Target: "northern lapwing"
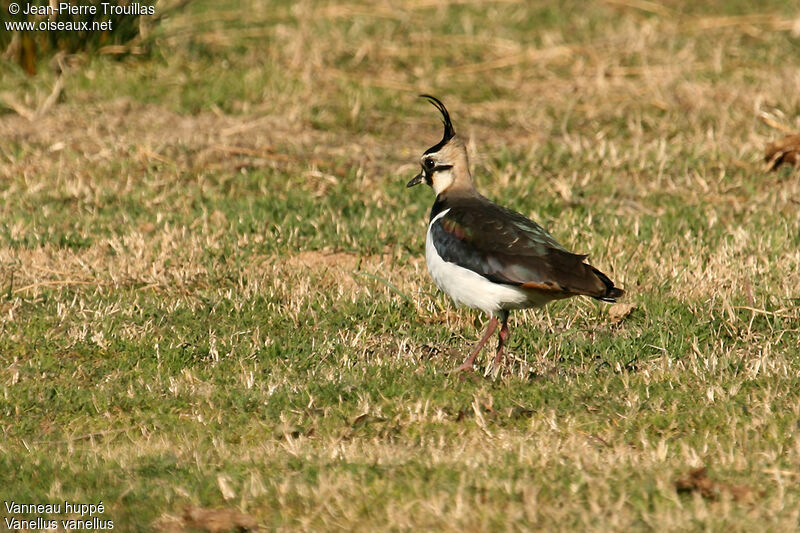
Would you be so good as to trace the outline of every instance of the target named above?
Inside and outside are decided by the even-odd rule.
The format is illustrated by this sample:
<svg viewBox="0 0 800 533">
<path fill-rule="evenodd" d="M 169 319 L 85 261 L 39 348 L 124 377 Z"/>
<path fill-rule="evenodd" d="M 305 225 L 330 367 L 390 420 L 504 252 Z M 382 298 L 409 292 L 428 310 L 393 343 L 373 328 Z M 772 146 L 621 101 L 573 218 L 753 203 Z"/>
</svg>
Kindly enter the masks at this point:
<svg viewBox="0 0 800 533">
<path fill-rule="evenodd" d="M 436 198 L 431 211 L 426 240 L 426 261 L 429 272 L 436 285 L 453 299 L 455 303 L 482 310 L 491 317 L 484 335 L 462 364 L 452 371 L 471 370 L 474 360 L 501 322 L 499 340 L 494 365 L 499 365 L 509 335 L 508 320 L 510 310 L 540 307 L 551 301 L 578 295 L 586 295 L 605 302 L 613 302 L 625 293 L 603 273 L 585 262 L 587 255 L 573 254 L 561 245 L 542 227 L 521 214 L 493 203 L 476 191 L 469 167 L 466 147 L 462 139 L 456 135 L 449 113 L 442 102 L 430 95 L 420 95 L 432 103 L 443 115 L 444 133 L 441 141 L 425 151 L 420 160 L 422 171 L 407 183 L 407 187 L 425 183 L 433 188 Z"/>
</svg>

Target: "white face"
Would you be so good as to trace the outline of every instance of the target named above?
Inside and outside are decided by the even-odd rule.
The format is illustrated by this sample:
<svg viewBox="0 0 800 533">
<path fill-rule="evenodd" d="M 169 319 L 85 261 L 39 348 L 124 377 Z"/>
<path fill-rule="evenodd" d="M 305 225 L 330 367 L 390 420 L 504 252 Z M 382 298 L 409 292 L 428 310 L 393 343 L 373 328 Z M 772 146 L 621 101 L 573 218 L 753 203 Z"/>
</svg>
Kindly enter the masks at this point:
<svg viewBox="0 0 800 533">
<path fill-rule="evenodd" d="M 444 170 L 438 170 L 433 173 L 432 178 L 432 183 L 431 185 L 436 195 L 438 195 L 451 186 L 454 180 L 452 169 L 446 169 Z"/>
<path fill-rule="evenodd" d="M 421 163 L 425 177 L 425 182 L 432 187 L 437 195 L 449 188 L 453 183 L 454 179 L 453 168 L 451 164 L 441 161 L 437 154 L 426 154 L 421 159 Z"/>
</svg>

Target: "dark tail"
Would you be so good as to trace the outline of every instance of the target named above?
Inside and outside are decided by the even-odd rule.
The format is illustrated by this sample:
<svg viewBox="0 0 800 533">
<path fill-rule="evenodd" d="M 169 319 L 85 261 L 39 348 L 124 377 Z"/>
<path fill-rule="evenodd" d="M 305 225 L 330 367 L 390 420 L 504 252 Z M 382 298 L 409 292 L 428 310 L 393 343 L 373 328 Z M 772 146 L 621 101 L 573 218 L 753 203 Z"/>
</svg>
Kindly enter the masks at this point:
<svg viewBox="0 0 800 533">
<path fill-rule="evenodd" d="M 625 291 L 619 288 L 615 287 L 613 282 L 604 274 L 596 268 L 591 267 L 593 271 L 606 287 L 606 291 L 604 295 L 593 297 L 601 301 L 612 303 L 616 302 L 616 299 L 624 295 Z"/>
</svg>

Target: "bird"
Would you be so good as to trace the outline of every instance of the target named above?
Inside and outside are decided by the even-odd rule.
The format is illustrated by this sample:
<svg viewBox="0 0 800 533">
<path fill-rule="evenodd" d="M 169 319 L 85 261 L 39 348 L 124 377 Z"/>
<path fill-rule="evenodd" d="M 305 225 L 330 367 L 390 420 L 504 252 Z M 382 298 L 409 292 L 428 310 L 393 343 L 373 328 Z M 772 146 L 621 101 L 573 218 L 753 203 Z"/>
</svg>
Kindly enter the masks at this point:
<svg viewBox="0 0 800 533">
<path fill-rule="evenodd" d="M 624 290 L 615 286 L 608 276 L 586 262 L 588 256 L 570 252 L 540 225 L 521 214 L 492 202 L 477 191 L 470 170 L 466 146 L 462 138 L 456 134 L 449 112 L 440 100 L 428 94 L 421 94 L 441 113 L 444 131 L 441 141 L 427 149 L 419 159 L 421 171 L 406 184 L 408 188 L 424 183 L 432 188 L 436 196 L 430 213 L 426 236 L 425 253 L 427 268 L 435 284 L 457 304 L 484 311 L 490 319 L 482 338 L 462 363 L 450 372 L 472 371 L 475 359 L 500 324 L 498 344 L 493 364 L 498 369 L 509 337 L 508 319 L 512 310 L 541 307 L 552 301 L 580 295 L 611 303 L 624 294 Z"/>
</svg>

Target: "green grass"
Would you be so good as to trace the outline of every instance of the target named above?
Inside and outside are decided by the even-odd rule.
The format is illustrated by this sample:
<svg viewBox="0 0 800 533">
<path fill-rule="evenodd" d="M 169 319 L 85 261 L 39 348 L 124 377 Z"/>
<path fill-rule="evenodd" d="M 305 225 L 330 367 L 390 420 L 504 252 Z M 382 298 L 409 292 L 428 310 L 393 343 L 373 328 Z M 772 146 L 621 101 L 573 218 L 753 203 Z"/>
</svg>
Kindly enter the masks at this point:
<svg viewBox="0 0 800 533">
<path fill-rule="evenodd" d="M 449 4 L 217 3 L 197 1 L 154 28 L 148 58 L 75 57 L 68 60 L 61 100 L 30 122 L 16 113 L 38 109 L 56 81 L 44 63 L 32 79 L 4 59 L 0 155 L 0 476 L 4 497 L 17 503 L 102 502 L 117 531 L 189 531 L 185 506 L 239 509 L 269 531 L 378 530 L 785 531 L 800 521 L 798 410 L 800 403 L 800 229 L 797 169 L 768 173 L 761 161 L 766 143 L 785 134 L 758 119 L 763 111 L 790 129 L 799 130 L 797 8 L 783 2 L 640 3 L 595 3 L 453 2 Z M 422 152 L 441 137 L 437 114 L 415 95 L 424 92 L 442 97 L 468 145 L 477 185 L 486 195 L 534 218 L 626 289 L 633 313 L 614 323 L 603 304 L 577 299 L 514 314 L 507 362 L 496 375 L 482 376 L 491 354 L 479 358 L 481 373 L 466 380 L 446 375 L 479 337 L 486 320 L 476 311 L 455 308 L 430 282 L 422 256 L 430 190 L 404 188 Z M 702 464 L 720 486 L 717 499 L 677 492 L 674 482 Z M 746 486 L 746 498 L 732 498 L 733 485 Z"/>
</svg>

